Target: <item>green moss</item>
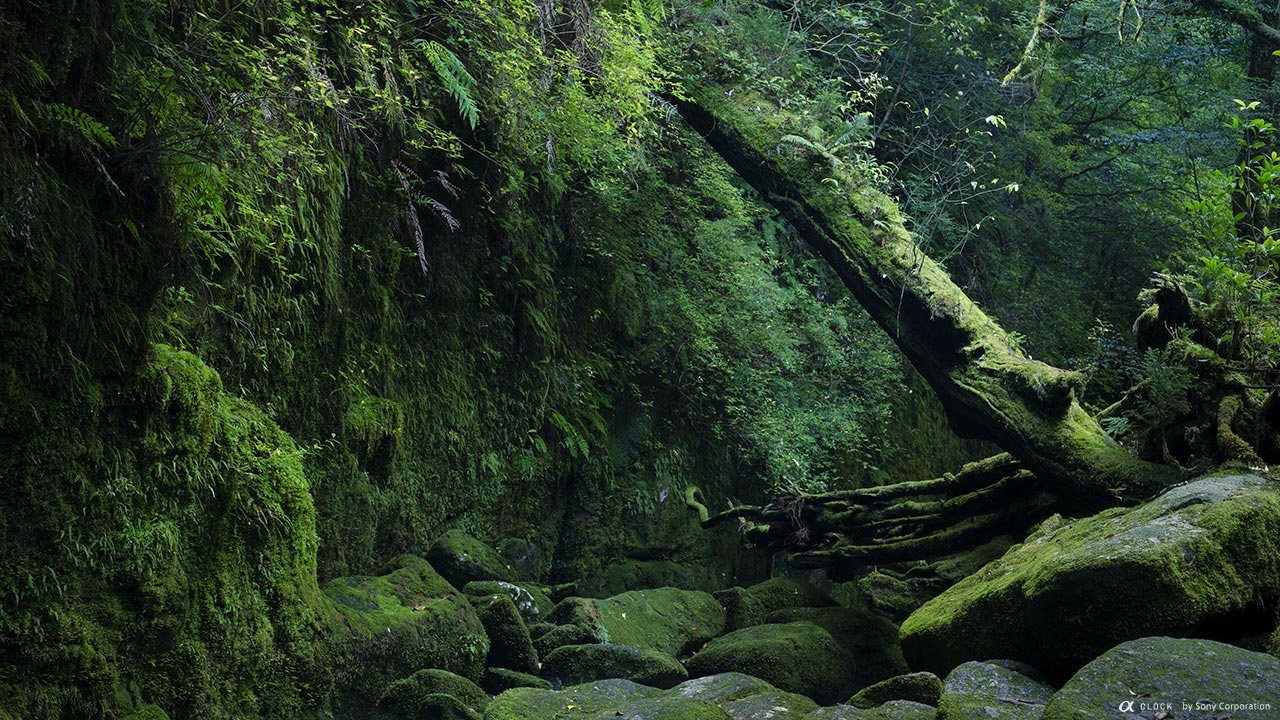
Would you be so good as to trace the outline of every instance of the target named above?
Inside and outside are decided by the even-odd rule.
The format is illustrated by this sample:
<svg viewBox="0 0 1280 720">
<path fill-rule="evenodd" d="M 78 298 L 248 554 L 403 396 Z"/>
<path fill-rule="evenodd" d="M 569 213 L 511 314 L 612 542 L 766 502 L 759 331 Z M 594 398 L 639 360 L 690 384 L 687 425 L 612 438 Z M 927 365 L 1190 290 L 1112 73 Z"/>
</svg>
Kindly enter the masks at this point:
<svg viewBox="0 0 1280 720">
<path fill-rule="evenodd" d="M 617 711 L 633 703 L 659 698 L 664 694 L 661 690 L 626 680 L 616 679 L 568 687 L 561 691 L 532 688 L 517 688 L 509 690 L 496 697 L 485 713 L 484 720 L 545 720 L 558 717 L 562 718 L 587 717 L 606 709 Z"/>
<path fill-rule="evenodd" d="M 459 586 L 475 581 L 503 581 L 510 582 L 516 580 L 512 570 L 493 549 L 463 532 L 456 530 L 450 530 L 437 539 L 431 546 L 426 558 L 449 580 Z"/>
<path fill-rule="evenodd" d="M 376 702 L 393 678 L 405 677 L 419 668 L 437 668 L 449 671 L 475 682 L 483 677 L 483 662 L 490 646 L 483 626 L 467 598 L 446 581 L 424 560 L 411 556 L 400 556 L 392 564 L 387 575 L 336 578 L 324 586 L 324 593 L 331 600 L 340 630 L 336 641 L 342 656 L 336 668 L 339 685 L 354 694 L 352 701 Z"/>
<path fill-rule="evenodd" d="M 775 624 L 801 621 L 811 623 L 826 630 L 837 642 L 848 650 L 856 661 L 853 670 L 853 688 L 860 688 L 905 673 L 909 669 L 900 649 L 898 628 L 893 622 L 869 610 L 836 606 L 816 608 L 788 608 L 770 613 L 765 619 L 767 623 Z"/>
<path fill-rule="evenodd" d="M 350 446 L 357 448 L 366 465 L 375 468 L 385 468 L 398 447 L 404 431 L 404 411 L 400 404 L 392 400 L 374 397 L 363 397 L 351 402 L 342 420 L 342 428 L 344 436 Z"/>
<path fill-rule="evenodd" d="M 934 720 L 938 719 L 937 709 L 931 705 L 905 700 L 892 700 L 866 710 L 843 705 L 821 708 L 805 716 L 806 720 Z"/>
<path fill-rule="evenodd" d="M 720 703 L 721 708 L 734 718 L 746 717 L 775 718 L 782 720 L 801 717 L 819 706 L 811 699 L 802 695 L 774 690 Z"/>
<path fill-rule="evenodd" d="M 568 645 L 556 648 L 542 660 L 542 673 L 566 685 L 570 685 L 612 678 L 620 678 L 655 687 L 670 688 L 688 678 L 686 670 L 674 657 L 655 650 L 635 648 L 611 643 L 602 644 Z"/>
<path fill-rule="evenodd" d="M 602 642 L 606 639 L 599 636 L 600 629 L 583 625 L 570 624 L 556 625 L 536 635 L 533 639 L 534 647 L 540 657 L 545 657 L 560 646 Z"/>
<path fill-rule="evenodd" d="M 716 706 L 679 696 L 671 696 L 663 691 L 623 680 L 612 680 L 585 684 L 554 691 L 520 688 L 508 691 L 498 697 L 485 713 L 484 720 L 546 720 L 551 717 L 563 720 L 604 716 L 644 718 L 648 720 L 730 720 L 730 716 Z"/>
<path fill-rule="evenodd" d="M 1153 632 L 1185 633 L 1203 622 L 1240 612 L 1261 611 L 1258 600 L 1280 589 L 1280 563 L 1272 540 L 1280 530 L 1280 500 L 1273 483 L 1254 476 L 1212 476 L 1174 489 L 1135 509 L 1115 509 L 1056 527 L 1048 525 L 1004 556 L 925 604 L 902 624 L 903 650 L 912 666 L 942 673 L 965 659 L 1001 656 L 1022 660 L 1054 676 L 1064 676 L 1119 641 Z M 1060 639 L 1048 646 L 1038 640 L 1050 634 Z"/>
<path fill-rule="evenodd" d="M 777 692 L 777 688 L 761 679 L 738 672 L 724 672 L 688 680 L 675 687 L 672 691 L 675 694 L 719 706 L 725 702 L 763 693 Z"/>
<path fill-rule="evenodd" d="M 590 634 L 602 640 L 632 647 L 659 651 L 672 656 L 680 655 L 720 634 L 725 628 L 724 610 L 713 596 L 705 592 L 681 590 L 674 588 L 660 588 L 623 593 L 606 599 L 569 598 L 557 605 L 549 617 L 554 621 L 589 629 Z"/>
<path fill-rule="evenodd" d="M 21 642 L 12 658 L 27 666 L 23 679 L 0 673 L 4 699 L 0 701 L 21 716 L 39 718 L 62 711 L 93 715 L 149 701 L 179 716 L 230 717 L 298 717 L 317 707 L 331 691 L 328 610 L 315 582 L 315 516 L 298 449 L 292 439 L 253 405 L 223 392 L 219 375 L 190 353 L 159 345 L 125 386 L 115 391 L 108 410 L 114 428 L 82 427 L 85 434 L 113 438 L 113 450 L 75 457 L 67 473 L 91 475 L 96 481 L 54 483 L 44 486 L 49 503 L 32 505 L 23 530 L 26 541 L 47 536 L 61 557 L 47 560 L 46 576 L 57 579 L 56 593 L 28 593 L 4 618 Z"/>
<path fill-rule="evenodd" d="M 1046 704 L 1054 694 L 1053 688 L 1022 673 L 994 663 L 968 662 L 956 668 L 947 676 L 937 708 L 941 717 L 959 720 L 984 720 L 998 717 L 1002 720 L 1039 720 Z"/>
<path fill-rule="evenodd" d="M 852 689 L 854 658 L 823 629 L 805 621 L 786 624 L 752 626 L 737 630 L 712 641 L 685 663 L 691 675 L 702 676 L 726 672 L 738 672 L 760 678 L 780 689 L 801 694 L 823 703 L 831 702 L 848 697 Z"/>
<path fill-rule="evenodd" d="M 213 440 L 216 427 L 217 405 L 223 389 L 220 375 L 192 354 L 166 345 L 156 345 L 138 375 L 135 393 L 144 410 L 140 415 L 146 424 L 140 441 L 147 451 L 157 454 L 174 451 L 193 453 L 206 452 Z"/>
<path fill-rule="evenodd" d="M 425 669 L 389 684 L 379 700 L 378 705 L 406 717 L 437 716 L 441 714 L 436 706 L 448 704 L 438 696 L 444 695 L 453 698 L 472 711 L 481 713 L 489 703 L 491 699 L 476 683 L 448 671 L 436 669 Z"/>
<path fill-rule="evenodd" d="M 554 606 L 548 595 L 540 588 L 530 583 L 517 584 L 498 581 L 472 581 L 463 586 L 463 592 L 472 597 L 484 597 L 496 594 L 505 594 L 512 600 L 526 623 L 532 625 L 548 614 Z"/>
<path fill-rule="evenodd" d="M 735 588 L 718 592 L 714 596 L 724 605 L 727 615 L 727 628 L 735 629 L 764 623 L 766 615 L 779 610 L 796 607 L 821 607 L 834 605 L 831 599 L 811 584 L 788 577 L 779 577 L 762 582 L 745 589 Z"/>
<path fill-rule="evenodd" d="M 1126 642 L 1110 649 L 1081 669 L 1048 702 L 1041 720 L 1091 720 L 1098 716 L 1098 707 L 1111 708 L 1119 698 L 1141 698 L 1155 715 L 1166 704 L 1172 705 L 1173 717 L 1194 720 L 1210 720 L 1223 717 L 1270 717 L 1280 705 L 1280 686 L 1275 681 L 1280 675 L 1280 658 L 1208 640 L 1161 637 L 1149 637 Z M 1229 708 L 1221 703 L 1258 704 L 1253 707 Z M 1190 709 L 1185 708 L 1184 703 L 1195 705 Z"/>
<path fill-rule="evenodd" d="M 500 667 L 527 672 L 536 672 L 538 668 L 538 657 L 524 622 L 516 606 L 505 592 L 475 600 L 476 611 L 485 629 L 489 642 L 489 650 L 485 663 L 488 667 Z"/>
<path fill-rule="evenodd" d="M 497 668 L 491 667 L 486 669 L 486 673 L 481 685 L 485 691 L 493 695 L 497 695 L 507 690 L 519 687 L 536 688 L 549 690 L 553 688 L 550 682 L 542 678 L 532 675 L 505 668 Z"/>
<path fill-rule="evenodd" d="M 918 672 L 893 677 L 862 689 L 848 700 L 847 704 L 863 708 L 871 708 L 892 700 L 907 700 L 937 707 L 943 686 L 942 682 L 936 675 L 926 672 Z"/>
</svg>

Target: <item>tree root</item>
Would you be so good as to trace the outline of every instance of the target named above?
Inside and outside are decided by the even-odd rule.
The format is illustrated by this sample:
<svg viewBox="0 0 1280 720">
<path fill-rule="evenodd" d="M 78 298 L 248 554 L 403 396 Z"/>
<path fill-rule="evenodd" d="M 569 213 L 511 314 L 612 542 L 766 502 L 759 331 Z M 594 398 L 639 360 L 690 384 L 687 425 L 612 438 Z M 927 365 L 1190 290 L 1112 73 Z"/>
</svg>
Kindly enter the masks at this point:
<svg viewBox="0 0 1280 720">
<path fill-rule="evenodd" d="M 958 474 L 927 480 L 845 491 L 781 498 L 765 506 L 739 506 L 705 519 L 704 528 L 735 520 L 741 532 L 753 543 L 799 551 L 791 560 L 798 567 L 822 567 L 846 569 L 853 565 L 927 559 L 960 551 L 1000 534 L 1023 531 L 1048 514 L 1056 499 L 1042 491 L 1035 475 L 1006 453 L 966 465 Z"/>
<path fill-rule="evenodd" d="M 1229 460 L 1245 463 L 1254 466 L 1259 466 L 1263 463 L 1250 444 L 1233 430 L 1232 424 L 1244 405 L 1242 398 L 1238 395 L 1231 395 L 1222 399 L 1218 406 L 1216 429 L 1217 441 L 1220 453 Z"/>
</svg>

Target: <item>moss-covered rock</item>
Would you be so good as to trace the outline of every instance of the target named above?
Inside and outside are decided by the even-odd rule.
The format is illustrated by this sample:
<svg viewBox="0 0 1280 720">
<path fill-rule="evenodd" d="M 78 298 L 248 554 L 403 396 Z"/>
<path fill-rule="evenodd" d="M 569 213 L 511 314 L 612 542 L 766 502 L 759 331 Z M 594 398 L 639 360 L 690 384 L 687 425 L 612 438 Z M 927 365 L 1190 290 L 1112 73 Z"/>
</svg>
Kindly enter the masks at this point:
<svg viewBox="0 0 1280 720">
<path fill-rule="evenodd" d="M 934 674 L 927 672 L 919 672 L 896 676 L 862 689 L 847 701 L 848 705 L 866 708 L 871 708 L 892 700 L 907 700 L 937 707 L 943 687 L 942 681 Z"/>
<path fill-rule="evenodd" d="M 544 720 L 548 718 L 575 718 L 579 717 L 602 718 L 628 718 L 648 720 L 734 720 L 720 708 L 679 697 L 661 697 L 652 699 L 634 699 L 626 702 L 609 704 L 595 713 L 582 712 L 584 706 L 573 706 L 571 710 L 567 705 L 560 708 L 558 714 L 552 715 L 529 714 L 507 715 L 487 714 L 484 720 Z"/>
<path fill-rule="evenodd" d="M 440 696 L 447 696 L 455 699 L 472 712 L 482 712 L 491 700 L 482 688 L 466 678 L 444 670 L 434 669 L 425 669 L 389 684 L 378 702 L 378 706 L 392 711 L 406 718 L 447 716 L 449 702 L 442 700 Z"/>
<path fill-rule="evenodd" d="M 812 699 L 798 694 L 774 690 L 720 703 L 720 707 L 735 720 L 797 720 L 819 706 Z"/>
<path fill-rule="evenodd" d="M 435 540 L 425 557 L 438 572 L 456 586 L 461 587 L 472 581 L 502 581 L 511 582 L 517 579 L 513 570 L 491 547 L 459 530 L 450 530 Z"/>
<path fill-rule="evenodd" d="M 107 386 L 82 376 L 83 396 L 69 406 L 44 405 L 19 425 L 5 425 L 0 434 L 0 495 L 7 510 L 0 522 L 0 584 L 9 589 L 0 618 L 4 660 L 0 662 L 0 714 L 18 718 L 157 716 L 190 717 L 297 717 L 318 706 L 333 690 L 330 609 L 316 582 L 316 515 L 297 443 L 258 407 L 225 391 L 219 374 L 191 352 L 159 344 L 137 354 L 137 366 L 122 370 Z M 30 434 L 27 444 L 8 445 L 17 431 Z M 12 418 L 13 407 L 0 407 L 0 424 Z"/>
<path fill-rule="evenodd" d="M 416 710 L 411 713 L 396 713 L 397 718 L 402 718 L 406 720 L 481 720 L 481 715 L 453 695 L 438 693 L 420 696 L 415 705 Z"/>
<path fill-rule="evenodd" d="M 1153 717 L 1166 709 L 1176 720 L 1221 720 L 1228 717 L 1238 720 L 1259 720 L 1280 716 L 1280 658 L 1209 640 L 1148 637 L 1123 643 L 1109 650 L 1079 670 L 1048 702 L 1041 720 L 1093 720 L 1100 717 Z M 1121 701 L 1135 701 L 1134 714 L 1116 713 Z"/>
<path fill-rule="evenodd" d="M 747 588 L 732 588 L 715 593 L 715 597 L 724 606 L 726 614 L 726 628 L 732 630 L 765 623 L 767 614 L 787 608 L 832 606 L 834 602 L 824 593 L 809 583 L 787 577 L 770 579 Z"/>
<path fill-rule="evenodd" d="M 690 679 L 672 689 L 673 694 L 720 706 L 725 702 L 763 693 L 776 692 L 777 688 L 761 679 L 738 672 L 727 672 Z"/>
<path fill-rule="evenodd" d="M 525 538 L 503 538 L 496 542 L 494 548 L 499 555 L 514 572 L 517 577 L 528 579 L 544 578 L 550 566 L 550 559 L 542 546 Z"/>
<path fill-rule="evenodd" d="M 547 629 L 545 623 L 540 627 L 536 636 L 531 633 L 531 638 L 536 651 L 539 657 L 546 657 L 557 648 L 570 645 L 597 643 L 603 640 L 597 633 L 597 629 L 575 624 L 554 625 Z"/>
<path fill-rule="evenodd" d="M 720 634 L 725 626 L 725 613 L 719 602 L 709 593 L 671 588 L 660 588 L 627 592 L 605 599 L 568 598 L 557 605 L 550 616 L 551 621 L 590 629 L 592 635 L 602 641 L 662 652 L 669 655 L 678 656 Z"/>
<path fill-rule="evenodd" d="M 550 598 L 542 589 L 531 583 L 511 583 L 500 581 L 474 581 L 466 584 L 461 590 L 470 597 L 483 597 L 503 592 L 510 597 L 527 625 L 537 623 L 551 611 L 554 605 Z"/>
<path fill-rule="evenodd" d="M 370 701 L 378 699 L 391 679 L 407 676 L 420 668 L 442 668 L 474 681 L 483 676 L 483 661 L 488 651 L 488 640 L 483 626 L 470 602 L 422 559 L 406 555 L 395 559 L 386 575 L 339 578 L 326 583 L 324 590 L 336 611 L 345 639 L 338 641 L 344 657 L 337 667 L 339 683 Z"/>
<path fill-rule="evenodd" d="M 922 606 L 902 624 L 903 650 L 912 667 L 943 673 L 965 660 L 1004 656 L 1022 660 L 1055 677 L 1064 677 L 1117 642 L 1152 633 L 1186 633 L 1205 622 L 1241 613 L 1263 612 L 1260 599 L 1280 595 L 1280 559 L 1275 540 L 1280 534 L 1280 495 L 1274 483 L 1253 475 L 1211 476 L 1170 490 L 1139 508 L 1116 509 L 1038 532 L 1006 555 Z"/>
<path fill-rule="evenodd" d="M 538 657 L 524 622 L 516 606 L 505 592 L 483 598 L 474 598 L 476 611 L 485 629 L 489 642 L 489 649 L 485 663 L 488 667 L 502 667 L 527 672 L 536 672 L 538 668 Z"/>
<path fill-rule="evenodd" d="M 888 619 L 868 610 L 833 606 L 810 608 L 788 608 L 770 613 L 766 616 L 766 622 L 772 624 L 806 621 L 823 628 L 853 655 L 855 662 L 853 683 L 856 689 L 908 672 L 909 668 L 901 652 L 898 627 Z"/>
<path fill-rule="evenodd" d="M 663 697 L 664 691 L 624 679 L 610 679 L 601 681 L 571 686 L 558 691 L 535 688 L 514 688 L 503 693 L 494 699 L 484 714 L 484 720 L 547 720 L 551 718 L 575 718 L 597 716 L 601 710 L 619 711 L 634 704 Z"/>
<path fill-rule="evenodd" d="M 942 720 L 1038 720 L 1054 691 L 1052 687 L 1017 671 L 999 664 L 979 662 L 967 662 L 955 668 L 946 678 L 938 706 L 939 716 Z"/>
<path fill-rule="evenodd" d="M 716 583 L 713 577 L 715 566 L 705 562 L 698 564 L 688 564 L 667 560 L 640 560 L 628 558 L 608 564 L 592 577 L 592 590 L 608 596 L 638 589 L 662 587 L 672 587 L 691 590 L 723 587 L 724 583 Z"/>
<path fill-rule="evenodd" d="M 493 695 L 497 695 L 507 690 L 520 687 L 548 689 L 553 687 L 550 682 L 537 676 L 505 668 L 491 667 L 486 670 L 485 676 L 481 683 L 482 688 L 487 692 Z"/>
<path fill-rule="evenodd" d="M 620 678 L 655 687 L 670 688 L 688 678 L 686 670 L 674 657 L 654 650 L 637 648 L 609 643 L 597 644 L 573 645 L 558 647 L 543 660 L 542 671 L 544 675 L 566 685 L 571 685 L 603 679 Z"/>
<path fill-rule="evenodd" d="M 485 715 L 485 720 L 538 720 L 581 718 L 630 718 L 638 720 L 781 720 L 801 718 L 818 706 L 809 698 L 781 691 L 758 679 L 735 673 L 726 674 L 688 681 L 670 690 L 658 690 L 624 680 L 606 680 L 575 685 L 558 692 L 520 688 L 508 691 L 497 697 Z"/>
<path fill-rule="evenodd" d="M 780 689 L 801 694 L 825 704 L 848 697 L 854 678 L 854 660 L 847 650 L 838 644 L 827 631 L 806 621 L 786 624 L 758 625 L 740 629 L 713 640 L 685 664 L 692 676 L 701 676 L 727 672 L 738 672 L 760 678 Z"/>
<path fill-rule="evenodd" d="M 1014 544 L 1010 536 L 999 536 L 986 543 L 962 552 L 939 558 L 927 564 L 918 563 L 904 569 L 883 567 L 875 569 L 859 578 L 857 584 L 870 606 L 897 622 L 902 621 L 927 601 L 1004 554 Z"/>
<path fill-rule="evenodd" d="M 540 622 L 528 624 L 527 626 L 531 639 L 535 641 L 558 627 L 560 627 L 552 623 Z"/>
<path fill-rule="evenodd" d="M 938 716 L 937 708 L 931 705 L 905 700 L 892 700 L 869 709 L 862 709 L 848 705 L 838 705 L 818 709 L 805 716 L 805 720 L 935 720 Z"/>
</svg>

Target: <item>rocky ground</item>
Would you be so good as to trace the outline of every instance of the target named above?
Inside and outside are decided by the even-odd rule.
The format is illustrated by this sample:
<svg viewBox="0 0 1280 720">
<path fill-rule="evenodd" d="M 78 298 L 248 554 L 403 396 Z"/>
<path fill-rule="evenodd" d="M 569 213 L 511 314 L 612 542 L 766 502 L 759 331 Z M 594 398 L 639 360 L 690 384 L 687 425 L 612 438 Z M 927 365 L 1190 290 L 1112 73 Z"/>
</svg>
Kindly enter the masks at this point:
<svg viewBox="0 0 1280 720">
<path fill-rule="evenodd" d="M 456 531 L 439 538 L 424 558 L 403 555 L 382 576 L 334 579 L 323 589 L 348 626 L 349 645 L 339 679 L 347 705 L 333 710 L 338 717 L 464 720 L 543 720 L 577 718 L 630 718 L 634 720 L 952 720 L 1235 719 L 1280 717 L 1280 664 L 1275 604 L 1280 594 L 1280 496 L 1273 481 L 1252 474 L 1219 474 L 1174 488 L 1141 506 L 1072 521 L 1053 518 L 1018 545 L 914 610 L 899 627 L 878 608 L 874 591 L 825 592 L 807 581 L 786 577 L 712 593 L 668 587 L 630 591 L 607 598 L 583 598 L 527 580 L 490 547 Z"/>
</svg>

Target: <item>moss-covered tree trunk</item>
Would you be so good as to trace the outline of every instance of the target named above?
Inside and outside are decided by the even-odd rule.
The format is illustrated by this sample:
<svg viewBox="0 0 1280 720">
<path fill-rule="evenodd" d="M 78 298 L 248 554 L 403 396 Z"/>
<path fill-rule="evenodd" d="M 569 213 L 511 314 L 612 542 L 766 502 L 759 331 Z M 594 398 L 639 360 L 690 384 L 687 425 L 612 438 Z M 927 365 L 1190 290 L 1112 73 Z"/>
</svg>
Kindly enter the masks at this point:
<svg viewBox="0 0 1280 720">
<path fill-rule="evenodd" d="M 796 152 L 779 140 L 796 129 L 788 126 L 788 117 L 764 98 L 693 83 L 687 89 L 692 99 L 679 102 L 680 114 L 746 180 L 793 224 L 802 238 L 831 265 L 848 288 L 930 384 L 946 408 L 953 429 L 962 436 L 989 439 L 1018 459 L 1072 510 L 1091 510 L 1145 497 L 1178 478 L 1177 469 L 1138 461 L 1108 438 L 1100 426 L 1074 400 L 1082 376 L 1028 358 L 1002 328 L 973 303 L 938 264 L 923 254 L 904 228 L 899 211 L 892 200 L 844 171 L 840 163 L 814 152 Z"/>
</svg>

